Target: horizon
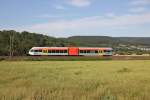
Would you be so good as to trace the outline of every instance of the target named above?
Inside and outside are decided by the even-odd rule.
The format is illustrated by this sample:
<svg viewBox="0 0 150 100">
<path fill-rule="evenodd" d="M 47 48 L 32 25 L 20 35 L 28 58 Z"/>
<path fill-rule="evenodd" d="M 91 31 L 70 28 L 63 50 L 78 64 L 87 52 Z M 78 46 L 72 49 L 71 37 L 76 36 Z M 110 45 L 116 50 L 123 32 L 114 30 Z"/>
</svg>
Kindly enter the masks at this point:
<svg viewBox="0 0 150 100">
<path fill-rule="evenodd" d="M 21 32 L 14 30 L 0 30 L 1 31 L 11 31 L 20 32 L 18 33 L 26 32 L 38 34 L 45 35 L 50 37 L 59 38 L 64 38 L 77 37 L 108 37 L 121 38 L 150 38 L 150 36 L 146 37 L 148 36 L 143 37 L 145 36 L 133 36 L 135 37 L 131 36 L 113 36 L 99 35 L 77 35 L 67 36 L 63 37 L 62 35 L 62 37 L 49 35 L 50 34 L 45 34 L 33 32 L 27 31 L 21 31 Z"/>
<path fill-rule="evenodd" d="M 24 1 L 16 0 L 11 1 L 9 0 L 4 0 L 6 1 L 1 1 L 0 6 L 0 30 L 14 30 L 20 32 L 25 31 L 37 33 L 55 37 L 59 37 L 84 36 L 98 36 L 121 37 L 150 37 L 150 0 L 126 0 L 122 1 L 118 0 L 108 0 L 110 1 L 104 0 L 45 0 L 41 1 L 33 0 L 28 0 Z"/>
</svg>

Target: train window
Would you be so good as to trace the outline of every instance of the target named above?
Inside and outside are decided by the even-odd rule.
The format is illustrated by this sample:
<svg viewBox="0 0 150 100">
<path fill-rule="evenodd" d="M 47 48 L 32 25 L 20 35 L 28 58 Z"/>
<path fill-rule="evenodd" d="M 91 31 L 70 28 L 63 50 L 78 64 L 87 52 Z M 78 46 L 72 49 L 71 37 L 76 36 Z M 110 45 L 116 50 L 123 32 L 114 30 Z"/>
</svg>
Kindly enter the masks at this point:
<svg viewBox="0 0 150 100">
<path fill-rule="evenodd" d="M 42 52 L 42 50 L 37 51 L 40 52 Z"/>
<path fill-rule="evenodd" d="M 32 52 L 34 52 L 34 50 L 29 51 Z"/>
<path fill-rule="evenodd" d="M 86 53 L 86 50 L 83 50 L 83 53 Z"/>
<path fill-rule="evenodd" d="M 49 50 L 48 49 L 48 53 L 51 53 L 53 51 Z"/>
<path fill-rule="evenodd" d="M 104 52 L 107 52 L 107 50 L 104 50 Z"/>
<path fill-rule="evenodd" d="M 56 53 L 59 53 L 59 50 L 56 50 Z"/>
<path fill-rule="evenodd" d="M 34 50 L 34 52 L 38 52 L 38 50 Z"/>
<path fill-rule="evenodd" d="M 64 50 L 64 53 L 67 53 L 67 50 Z"/>
<path fill-rule="evenodd" d="M 55 50 L 52 50 L 52 53 L 55 53 Z"/>
<path fill-rule="evenodd" d="M 60 53 L 63 53 L 63 50 L 60 50 Z"/>
<path fill-rule="evenodd" d="M 91 50 L 90 53 L 95 53 L 95 50 Z"/>
<path fill-rule="evenodd" d="M 82 50 L 82 53 L 84 53 L 84 50 Z"/>
<path fill-rule="evenodd" d="M 112 50 L 109 50 L 109 52 L 112 52 Z"/>
<path fill-rule="evenodd" d="M 80 53 L 83 53 L 83 50 L 80 50 Z"/>
<path fill-rule="evenodd" d="M 98 50 L 95 50 L 95 53 L 98 53 Z"/>
<path fill-rule="evenodd" d="M 90 53 L 90 50 L 87 50 L 87 53 Z"/>
<path fill-rule="evenodd" d="M 48 53 L 48 50 L 43 50 L 43 53 Z"/>
<path fill-rule="evenodd" d="M 90 50 L 90 53 L 94 53 L 94 51 L 92 50 Z"/>
<path fill-rule="evenodd" d="M 112 51 L 108 50 L 104 50 L 104 52 L 108 52 L 108 53 Z"/>
</svg>

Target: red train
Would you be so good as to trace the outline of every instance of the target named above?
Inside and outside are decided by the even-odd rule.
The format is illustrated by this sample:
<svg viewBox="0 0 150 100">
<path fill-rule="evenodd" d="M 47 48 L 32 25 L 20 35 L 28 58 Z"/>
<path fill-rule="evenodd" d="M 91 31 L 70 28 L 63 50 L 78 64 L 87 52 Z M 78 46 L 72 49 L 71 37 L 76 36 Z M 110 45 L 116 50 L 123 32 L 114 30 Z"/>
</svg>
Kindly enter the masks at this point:
<svg viewBox="0 0 150 100">
<path fill-rule="evenodd" d="M 113 51 L 112 53 L 113 49 L 112 48 L 108 48 L 96 47 L 34 47 L 29 50 L 29 55 L 34 55 L 32 56 L 37 55 L 45 55 L 52 56 L 50 55 L 55 56 L 55 55 L 58 56 L 100 56 L 98 55 L 105 56 L 111 56 L 113 55 Z"/>
</svg>

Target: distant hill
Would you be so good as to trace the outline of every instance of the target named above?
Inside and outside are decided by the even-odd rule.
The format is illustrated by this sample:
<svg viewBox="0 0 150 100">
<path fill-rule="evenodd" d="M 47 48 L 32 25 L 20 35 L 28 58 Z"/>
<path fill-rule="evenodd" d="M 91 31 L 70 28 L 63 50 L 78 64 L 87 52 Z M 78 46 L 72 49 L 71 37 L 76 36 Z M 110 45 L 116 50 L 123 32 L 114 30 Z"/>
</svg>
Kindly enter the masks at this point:
<svg viewBox="0 0 150 100">
<path fill-rule="evenodd" d="M 150 37 L 117 37 L 101 36 L 71 36 L 73 37 L 69 37 L 68 40 L 74 42 L 78 43 L 80 46 L 116 46 L 120 44 L 131 45 L 139 45 L 146 46 L 150 46 Z"/>
<path fill-rule="evenodd" d="M 113 46 L 117 45 L 120 41 L 119 39 L 116 39 L 112 37 L 104 36 L 71 36 L 73 37 L 69 37 L 68 40 L 72 42 L 76 42 L 79 46 L 93 46 L 91 47 L 100 46 L 105 46 L 103 47 Z"/>
<path fill-rule="evenodd" d="M 150 37 L 118 37 L 100 36 L 74 36 L 66 38 L 57 38 L 40 34 L 27 32 L 26 31 L 22 32 L 17 32 L 13 30 L 6 31 L 6 30 L 4 31 L 0 31 L 0 56 L 9 55 L 10 47 L 10 36 L 13 43 L 12 51 L 14 55 L 18 55 L 20 56 L 25 55 L 27 54 L 29 49 L 33 47 L 42 46 L 55 46 L 57 47 L 70 46 L 68 47 L 73 46 L 92 47 L 113 47 L 116 52 L 128 52 L 130 49 L 130 52 L 133 46 L 134 52 L 138 50 L 136 50 L 136 47 L 150 47 Z"/>
<path fill-rule="evenodd" d="M 138 45 L 143 45 L 150 46 L 150 37 L 117 37 L 116 39 L 120 40 L 121 42 L 125 42 L 129 44 Z"/>
</svg>

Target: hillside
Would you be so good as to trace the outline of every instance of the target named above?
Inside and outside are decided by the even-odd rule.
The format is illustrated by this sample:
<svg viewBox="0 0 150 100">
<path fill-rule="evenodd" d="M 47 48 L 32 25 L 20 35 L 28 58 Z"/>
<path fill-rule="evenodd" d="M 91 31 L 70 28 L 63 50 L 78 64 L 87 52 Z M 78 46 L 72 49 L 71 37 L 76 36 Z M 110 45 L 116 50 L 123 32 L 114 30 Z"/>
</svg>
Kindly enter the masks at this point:
<svg viewBox="0 0 150 100">
<path fill-rule="evenodd" d="M 18 56 L 22 55 L 26 55 L 28 52 L 30 48 L 34 47 L 38 46 L 36 47 L 45 46 L 63 46 L 68 43 L 64 41 L 66 40 L 58 39 L 56 39 L 56 38 L 40 34 L 26 32 L 26 31 L 19 33 L 21 32 L 17 32 L 12 30 L 10 31 L 0 31 L 0 56 L 7 56 L 9 55 L 10 47 L 10 41 L 12 45 L 12 51 L 13 55 L 17 55 Z"/>
<path fill-rule="evenodd" d="M 112 38 L 114 37 L 102 36 L 72 36 L 74 37 L 69 37 L 68 40 L 72 42 L 76 42 L 79 46 L 85 46 L 98 47 L 101 46 L 99 47 L 103 46 L 101 47 L 115 46 L 120 43 L 120 40 L 118 39 Z"/>
<path fill-rule="evenodd" d="M 142 48 L 145 47 L 149 48 L 150 46 L 150 37 L 118 37 L 100 36 L 74 36 L 66 38 L 57 38 L 40 34 L 27 32 L 26 31 L 22 32 L 17 32 L 12 30 L 10 31 L 0 31 L 0 56 L 5 56 L 9 55 L 10 47 L 10 39 L 13 45 L 12 50 L 13 55 L 17 55 L 21 56 L 22 55 L 26 55 L 31 47 L 42 46 L 53 46 L 60 47 L 67 46 L 71 46 L 94 47 L 113 47 L 116 53 L 117 52 L 136 52 L 134 51 L 144 52 L 140 50 L 137 50 L 138 47 Z M 133 47 L 135 48 L 132 48 Z"/>
<path fill-rule="evenodd" d="M 130 43 L 128 44 L 141 45 L 150 46 L 150 37 L 117 37 L 119 38 L 115 38 L 123 42 Z"/>
<path fill-rule="evenodd" d="M 101 36 L 74 36 L 67 38 L 67 39 L 72 42 L 76 42 L 78 45 L 83 46 L 105 46 L 103 47 L 108 46 L 115 47 L 120 45 L 118 44 L 129 45 L 141 46 L 146 47 L 144 46 L 148 47 L 146 46 L 150 47 L 150 37 L 117 37 Z"/>
</svg>

